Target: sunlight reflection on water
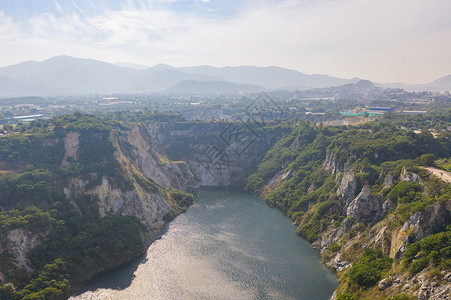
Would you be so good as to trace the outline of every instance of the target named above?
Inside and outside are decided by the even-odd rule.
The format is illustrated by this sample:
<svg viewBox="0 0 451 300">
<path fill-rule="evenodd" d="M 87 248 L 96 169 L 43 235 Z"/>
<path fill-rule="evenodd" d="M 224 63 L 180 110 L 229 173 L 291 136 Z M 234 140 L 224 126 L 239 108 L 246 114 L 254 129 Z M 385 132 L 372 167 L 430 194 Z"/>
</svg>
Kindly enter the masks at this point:
<svg viewBox="0 0 451 300">
<path fill-rule="evenodd" d="M 321 262 L 320 255 L 307 242 L 296 235 L 296 227 L 280 211 L 267 207 L 260 198 L 246 194 L 217 191 L 205 191 L 202 198 L 185 213 L 171 223 L 167 232 L 149 247 L 145 261 L 136 261 L 106 273 L 88 283 L 80 294 L 71 298 L 72 300 L 103 299 L 329 299 L 337 285 L 336 278 Z"/>
</svg>

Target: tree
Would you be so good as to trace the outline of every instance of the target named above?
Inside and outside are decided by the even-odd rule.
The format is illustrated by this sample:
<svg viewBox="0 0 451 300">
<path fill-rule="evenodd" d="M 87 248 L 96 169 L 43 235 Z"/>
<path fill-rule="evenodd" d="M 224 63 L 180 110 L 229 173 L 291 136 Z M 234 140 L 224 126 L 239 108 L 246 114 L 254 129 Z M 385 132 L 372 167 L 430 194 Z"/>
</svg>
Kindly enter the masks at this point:
<svg viewBox="0 0 451 300">
<path fill-rule="evenodd" d="M 420 164 L 427 166 L 435 166 L 435 162 L 434 161 L 436 160 L 436 156 L 433 154 L 424 154 L 419 158 Z"/>
<path fill-rule="evenodd" d="M 10 300 L 14 299 L 14 297 L 16 290 L 15 286 L 11 283 L 5 283 L 7 284 L 0 285 L 0 299 Z"/>
</svg>

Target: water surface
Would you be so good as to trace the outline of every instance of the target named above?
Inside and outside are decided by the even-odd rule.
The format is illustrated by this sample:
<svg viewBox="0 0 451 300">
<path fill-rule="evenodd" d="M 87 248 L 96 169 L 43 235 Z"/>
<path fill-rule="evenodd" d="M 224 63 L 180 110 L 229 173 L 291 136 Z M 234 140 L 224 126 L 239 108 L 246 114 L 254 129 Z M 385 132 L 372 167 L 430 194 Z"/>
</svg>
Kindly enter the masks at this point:
<svg viewBox="0 0 451 300">
<path fill-rule="evenodd" d="M 198 201 L 185 213 L 169 224 L 166 233 L 149 247 L 146 256 L 99 276 L 87 284 L 82 292 L 71 299 L 237 299 L 329 299 L 337 285 L 336 277 L 322 264 L 319 253 L 307 242 L 296 235 L 296 228 L 286 216 L 276 209 L 269 208 L 259 197 L 246 194 L 221 191 L 206 191 Z"/>
</svg>

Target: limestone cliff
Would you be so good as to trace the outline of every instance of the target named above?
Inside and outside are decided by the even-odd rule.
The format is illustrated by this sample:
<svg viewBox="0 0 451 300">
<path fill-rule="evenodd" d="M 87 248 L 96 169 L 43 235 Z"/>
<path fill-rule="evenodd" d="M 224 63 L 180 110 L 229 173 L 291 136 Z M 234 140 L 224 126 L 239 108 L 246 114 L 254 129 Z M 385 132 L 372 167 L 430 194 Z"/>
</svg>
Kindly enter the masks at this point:
<svg viewBox="0 0 451 300">
<path fill-rule="evenodd" d="M 62 154 L 51 170 L 65 175 L 47 180 L 57 194 L 60 190 L 78 211 L 78 217 L 92 210 L 98 211 L 94 214 L 100 218 L 111 215 L 136 217 L 141 223 L 139 235 L 144 245 L 148 245 L 157 238 L 166 222 L 186 209 L 187 201 L 172 198 L 172 193 L 176 190 L 186 190 L 198 184 L 185 162 L 174 162 L 163 158 L 157 151 L 152 135 L 144 125 L 137 125 L 127 130 L 101 131 L 92 129 L 84 131 L 68 130 L 66 134 L 56 139 L 46 139 L 41 142 L 49 145 L 52 140 L 58 140 L 62 150 L 54 151 Z M 0 258 L 7 257 L 11 267 L 0 270 L 0 279 L 9 280 L 18 272 L 30 275 L 35 271 L 29 259 L 30 253 L 38 246 L 45 242 L 54 225 L 50 221 L 45 230 L 41 228 L 31 232 L 27 227 L 21 228 L 19 223 L 14 225 L 19 228 L 0 233 Z M 135 251 L 103 266 L 100 264 L 90 270 L 83 271 L 83 278 L 78 278 L 74 281 L 83 280 L 108 267 L 113 267 L 142 253 L 146 248 L 140 249 L 141 252 Z M 48 209 L 52 206 L 48 201 L 35 196 L 33 204 Z M 83 203 L 84 207 L 79 206 L 78 198 L 90 196 L 90 203 Z M 98 161 L 92 160 L 94 156 L 98 157 Z M 46 176 L 53 176 L 50 170 Z M 39 140 L 33 142 L 38 146 Z M 64 196 L 57 196 L 59 200 Z M 90 166 L 97 163 L 96 167 Z M 28 206 L 31 200 L 27 200 Z"/>
<path fill-rule="evenodd" d="M 170 213 L 177 214 L 181 211 L 168 195 L 165 189 L 176 189 L 185 190 L 191 185 L 195 184 L 193 176 L 184 162 L 161 161 L 160 155 L 156 151 L 152 137 L 145 126 L 135 126 L 129 130 L 110 134 L 109 138 L 115 149 L 114 157 L 120 164 L 124 173 L 132 180 L 133 187 L 125 191 L 112 183 L 110 178 L 103 176 L 98 180 L 98 174 L 92 173 L 88 179 L 83 179 L 79 177 L 71 179 L 64 188 L 64 193 L 70 198 L 80 193 L 93 195 L 99 199 L 97 204 L 100 217 L 110 214 L 117 214 L 137 217 L 147 229 L 142 233 L 147 245 L 157 238 L 166 221 L 162 219 Z M 155 188 L 151 190 L 147 189 L 136 178 L 143 177 L 155 183 Z M 66 147 L 65 158 L 71 155 L 76 163 L 76 155 L 72 152 L 73 147 Z M 66 140 L 77 138 L 76 134 L 69 133 Z M 94 186 L 92 182 L 99 182 Z"/>
<path fill-rule="evenodd" d="M 340 272 L 345 270 L 352 266 L 353 259 L 352 254 L 366 247 L 381 248 L 384 255 L 394 259 L 401 259 L 408 245 L 435 233 L 443 232 L 451 222 L 451 200 L 432 203 L 424 211 L 415 213 L 403 223 L 398 226 L 395 216 L 388 214 L 396 205 L 388 199 L 384 199 L 379 195 L 373 195 L 368 185 L 364 186 L 359 194 L 351 202 L 349 196 L 356 189 L 352 182 L 353 176 L 349 172 L 344 176 L 336 194 L 342 203 L 346 218 L 340 226 L 331 226 L 313 243 L 323 254 L 326 264 Z M 441 274 L 442 280 L 432 280 L 428 274 L 431 270 L 427 269 L 412 277 L 404 272 L 400 272 L 381 281 L 377 287 L 382 295 L 391 295 L 406 292 L 414 295 L 421 299 L 448 299 L 451 292 L 451 274 L 445 273 Z M 418 175 L 404 167 L 398 180 L 405 181 L 422 182 Z M 342 249 L 331 256 L 330 247 L 331 243 L 339 244 Z M 391 184 L 393 176 L 387 176 L 384 180 L 384 185 Z M 367 227 L 361 227 L 362 222 Z"/>
<path fill-rule="evenodd" d="M 344 174 L 336 193 L 338 197 L 346 203 L 348 202 L 348 200 L 354 197 L 357 186 L 357 178 L 356 180 L 355 173 L 351 170 L 347 170 Z"/>
<path fill-rule="evenodd" d="M 242 185 L 245 179 L 261 160 L 267 151 L 276 141 L 278 134 L 275 130 L 264 130 L 247 123 L 237 122 L 209 122 L 199 123 L 194 122 L 190 123 L 156 124 L 147 125 L 148 131 L 152 133 L 159 152 L 167 154 L 170 159 L 186 161 L 189 169 L 192 173 L 197 183 L 204 186 L 219 186 Z"/>
<path fill-rule="evenodd" d="M 328 150 L 326 153 L 326 157 L 323 164 L 323 168 L 329 173 L 332 174 L 336 174 L 338 170 L 339 166 L 338 165 L 338 160 L 336 154 L 333 152 Z"/>
<path fill-rule="evenodd" d="M 156 239 L 165 222 L 164 216 L 177 208 L 170 202 L 165 194 L 158 190 L 156 192 L 150 193 L 143 188 L 138 183 L 134 182 L 134 188 L 128 191 L 124 191 L 111 185 L 107 177 L 102 177 L 101 184 L 91 188 L 87 187 L 89 182 L 75 178 L 69 182 L 69 186 L 63 190 L 69 198 L 74 196 L 78 193 L 90 194 L 95 196 L 99 199 L 97 204 L 100 217 L 103 217 L 108 214 L 118 214 L 126 216 L 136 216 L 142 223 L 146 229 L 143 233 L 143 237 L 145 244 L 149 245 L 152 241 Z"/>
<path fill-rule="evenodd" d="M 40 243 L 44 240 L 48 233 L 48 231 L 34 233 L 29 230 L 19 228 L 8 231 L 5 236 L 0 239 L 0 255 L 6 252 L 10 254 L 13 259 L 12 262 L 15 268 L 22 269 L 28 272 L 32 272 L 33 269 L 28 258 L 31 251 Z M 4 274 L 1 272 L 6 270 L 0 270 L 0 278 L 5 278 Z"/>
<path fill-rule="evenodd" d="M 349 205 L 346 209 L 346 214 L 347 218 L 352 218 L 361 222 L 366 223 L 370 223 L 376 221 L 378 217 L 383 217 L 383 212 L 381 212 L 383 200 L 382 197 L 371 195 L 370 185 L 365 185 L 362 190 L 359 194 Z"/>
<path fill-rule="evenodd" d="M 78 132 L 68 132 L 65 137 L 64 140 L 64 145 L 65 151 L 63 160 L 61 163 L 62 166 L 67 166 L 71 163 L 67 160 L 76 160 L 77 158 L 77 152 L 79 147 L 79 143 L 80 133 Z"/>
<path fill-rule="evenodd" d="M 170 161 L 163 158 L 161 154 L 157 151 L 155 141 L 149 129 L 149 126 L 141 125 L 136 125 L 130 130 L 122 132 L 118 135 L 117 144 L 120 151 L 120 158 L 130 164 L 146 177 L 151 179 L 159 185 L 165 188 L 172 188 L 186 190 L 190 184 L 193 184 L 194 177 L 188 169 L 186 163 L 182 161 Z"/>
<path fill-rule="evenodd" d="M 355 151 L 351 151 L 344 156 L 344 148 L 335 145 L 315 153 L 323 155 L 315 157 L 316 165 L 310 162 L 313 150 L 302 152 L 308 159 L 298 156 L 299 163 L 286 164 L 274 169 L 277 173 L 267 181 L 261 195 L 271 204 L 283 209 L 299 227 L 299 233 L 311 241 L 321 253 L 326 264 L 337 271 L 342 282 L 333 298 L 346 291 L 349 284 L 346 274 L 362 254 L 365 248 L 380 248 L 383 256 L 394 259 L 392 271 L 373 288 L 363 290 L 362 297 L 378 297 L 382 299 L 401 293 L 406 293 L 422 299 L 448 299 L 451 291 L 451 271 L 443 267 L 438 275 L 432 266 L 412 275 L 400 266 L 403 255 L 410 244 L 421 241 L 426 237 L 446 231 L 451 221 L 451 199 L 441 196 L 446 183 L 438 181 L 417 167 L 409 167 L 413 162 L 403 161 L 391 162 L 373 167 Z M 296 138 L 277 148 L 286 153 L 295 153 L 299 142 Z M 414 207 L 412 202 L 422 203 L 422 207 Z M 377 152 L 371 154 L 375 160 L 379 157 Z M 331 151 L 335 147 L 338 152 Z"/>
</svg>

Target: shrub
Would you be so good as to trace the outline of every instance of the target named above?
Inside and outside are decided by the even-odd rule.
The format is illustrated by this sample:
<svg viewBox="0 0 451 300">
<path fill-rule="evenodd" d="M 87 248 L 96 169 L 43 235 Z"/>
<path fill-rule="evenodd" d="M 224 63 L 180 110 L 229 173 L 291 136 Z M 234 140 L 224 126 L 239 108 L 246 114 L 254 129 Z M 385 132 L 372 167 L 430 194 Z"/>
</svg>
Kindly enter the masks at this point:
<svg viewBox="0 0 451 300">
<path fill-rule="evenodd" d="M 417 260 L 413 261 L 409 267 L 408 271 L 413 275 L 418 273 L 428 266 L 429 262 L 428 258 L 426 257 L 422 257 Z"/>
<path fill-rule="evenodd" d="M 402 293 L 404 294 L 394 295 L 392 298 L 392 300 L 408 300 L 412 298 L 407 295 L 408 294 Z"/>
<path fill-rule="evenodd" d="M 357 300 L 359 299 L 355 296 L 347 293 L 343 293 L 339 295 L 338 295 L 336 299 L 339 300 Z"/>
<path fill-rule="evenodd" d="M 405 266 L 411 274 L 416 274 L 420 272 L 429 265 L 431 261 L 434 265 L 447 264 L 451 257 L 451 230 L 447 231 L 431 235 L 419 241 L 409 245 L 404 253 L 403 261 Z M 414 260 L 417 256 L 421 256 L 421 258 Z"/>
<path fill-rule="evenodd" d="M 352 267 L 349 272 L 350 279 L 354 282 L 361 286 L 370 287 L 377 283 L 382 277 L 383 272 L 391 269 L 392 259 L 383 257 L 380 249 L 374 250 L 367 247 L 364 251 L 363 257 L 356 263 Z"/>
<path fill-rule="evenodd" d="M 335 252 L 341 249 L 341 245 L 335 242 L 331 242 L 328 246 L 328 249 L 333 252 Z"/>
</svg>

